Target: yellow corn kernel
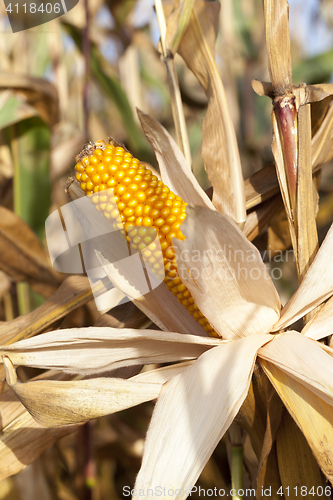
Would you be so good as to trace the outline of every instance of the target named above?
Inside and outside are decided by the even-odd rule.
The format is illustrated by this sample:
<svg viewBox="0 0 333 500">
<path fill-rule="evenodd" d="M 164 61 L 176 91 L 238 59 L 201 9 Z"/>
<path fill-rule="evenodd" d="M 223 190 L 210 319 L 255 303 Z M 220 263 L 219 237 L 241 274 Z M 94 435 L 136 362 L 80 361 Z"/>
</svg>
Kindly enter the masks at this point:
<svg viewBox="0 0 333 500">
<path fill-rule="evenodd" d="M 149 169 L 121 147 L 106 143 L 98 140 L 95 144 L 89 143 L 77 157 L 76 172 L 75 176 L 85 194 L 94 193 L 91 199 L 97 209 L 106 217 L 113 221 L 114 228 L 125 229 L 127 239 L 134 250 L 140 250 L 144 259 L 151 264 L 153 270 L 164 282 L 177 299 L 211 336 L 218 336 L 206 319 L 195 304 L 190 292 L 182 282 L 179 276 L 171 238 L 186 239 L 181 232 L 181 225 L 186 217 L 186 203 L 179 197 L 170 191 Z M 158 264 L 158 256 L 152 243 L 155 238 L 156 230 L 160 240 L 164 264 L 164 269 Z M 104 193 L 110 188 L 114 189 L 112 197 Z"/>
</svg>

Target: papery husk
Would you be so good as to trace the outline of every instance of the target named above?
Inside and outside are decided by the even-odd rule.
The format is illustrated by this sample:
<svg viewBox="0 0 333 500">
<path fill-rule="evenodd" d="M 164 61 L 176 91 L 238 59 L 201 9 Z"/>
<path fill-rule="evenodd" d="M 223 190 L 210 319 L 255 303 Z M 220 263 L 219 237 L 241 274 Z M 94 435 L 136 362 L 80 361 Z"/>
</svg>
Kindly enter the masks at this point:
<svg viewBox="0 0 333 500">
<path fill-rule="evenodd" d="M 70 381 L 38 380 L 24 383 L 18 383 L 15 371 L 9 358 L 5 356 L 3 360 L 5 366 L 7 382 L 18 398 L 37 422 L 47 427 L 54 427 L 80 423 L 126 409 L 154 399 L 159 395 L 161 384 L 153 383 L 140 383 L 137 378 L 134 383 L 130 380 L 115 378 L 94 378 L 86 380 Z"/>
<path fill-rule="evenodd" d="M 270 380 L 277 391 L 284 404 L 304 435 L 322 471 L 331 482 L 333 481 L 333 454 L 332 450 L 333 434 L 333 417 L 332 406 L 319 397 L 313 392 L 301 383 L 280 370 L 276 365 L 265 360 L 261 359 L 261 364 Z"/>
<path fill-rule="evenodd" d="M 62 281 L 62 276 L 53 270 L 38 238 L 24 221 L 16 214 L 4 207 L 0 207 L 0 268 L 15 281 L 27 281 L 35 291 L 45 297 L 50 297 L 57 289 Z"/>
<path fill-rule="evenodd" d="M 327 257 L 333 252 L 333 227 L 331 227 L 326 236 L 315 258 L 298 289 L 287 303 L 282 310 L 280 319 L 274 326 L 272 331 L 277 331 L 290 325 L 313 309 L 319 305 L 333 294 L 333 260 Z"/>
<path fill-rule="evenodd" d="M 246 238 L 233 222 L 225 215 L 199 207 L 188 207 L 187 216 L 182 225 L 182 231 L 186 238 L 183 242 L 174 240 L 178 269 L 181 279 L 190 291 L 199 309 L 207 318 L 213 327 L 223 338 L 232 339 L 269 332 L 275 320 L 279 317 L 280 309 L 279 297 L 258 251 Z"/>
<path fill-rule="evenodd" d="M 243 224 L 246 219 L 244 184 L 236 136 L 231 118 L 225 93 L 214 59 L 214 48 L 218 24 L 219 4 L 197 0 L 192 11 L 190 20 L 184 33 L 178 51 L 188 66 L 198 79 L 205 91 L 209 100 L 207 110 L 202 127 L 202 153 L 207 173 L 213 187 L 213 204 L 220 211 L 227 214 L 238 223 Z"/>
<path fill-rule="evenodd" d="M 185 499 L 217 444 L 234 419 L 245 398 L 249 388 L 257 350 L 270 339 L 267 335 L 252 336 L 216 347 L 204 354 L 188 369 L 171 380 L 163 388 L 155 408 L 147 435 L 142 465 L 135 486 L 137 491 L 141 489 L 145 492 L 143 499 L 149 498 L 148 489 L 156 486 L 174 489 L 169 498 Z M 178 495 L 174 492 L 180 488 Z"/>
<path fill-rule="evenodd" d="M 319 340 L 333 334 L 333 298 L 330 298 L 323 306 L 319 311 L 312 319 L 311 321 L 306 324 L 301 333 L 310 338 L 314 340 Z"/>
<path fill-rule="evenodd" d="M 325 481 L 320 472 L 318 465 L 304 436 L 287 411 L 285 409 L 282 421 L 276 436 L 276 443 L 278 464 L 283 490 L 287 492 L 289 487 L 289 493 L 288 498 L 295 499 L 299 498 L 301 491 L 309 492 L 313 487 L 313 491 L 318 492 L 317 487 L 325 488 Z M 328 498 L 325 494 L 323 498 Z M 303 486 L 303 490 L 299 489 Z"/>
<path fill-rule="evenodd" d="M 10 357 L 12 363 L 17 366 L 28 366 L 43 369 L 52 369 L 61 370 L 68 373 L 75 373 L 85 375 L 102 373 L 112 369 L 141 364 L 164 363 L 189 359 L 195 359 L 208 349 L 221 343 L 220 340 L 208 338 L 169 332 L 165 333 L 153 330 L 139 330 L 96 327 L 66 329 L 46 333 L 30 339 L 24 340 L 8 346 L 0 346 L 0 355 Z"/>
</svg>

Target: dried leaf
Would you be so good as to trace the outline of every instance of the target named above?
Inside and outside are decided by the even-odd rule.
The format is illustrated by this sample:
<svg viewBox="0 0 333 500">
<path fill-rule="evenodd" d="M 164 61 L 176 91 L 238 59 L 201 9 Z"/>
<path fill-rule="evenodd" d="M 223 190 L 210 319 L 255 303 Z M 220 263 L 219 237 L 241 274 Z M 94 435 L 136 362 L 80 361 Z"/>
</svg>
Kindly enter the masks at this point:
<svg viewBox="0 0 333 500">
<path fill-rule="evenodd" d="M 274 364 L 262 359 L 261 363 L 266 373 L 292 417 L 300 428 L 306 439 L 321 469 L 327 478 L 332 482 L 333 478 L 333 455 L 331 443 L 333 442 L 333 418 L 332 405 L 327 403 L 297 380 L 291 379 L 289 375 L 283 372 Z"/>
<path fill-rule="evenodd" d="M 209 99 L 208 108 L 202 126 L 202 153 L 207 173 L 213 187 L 213 204 L 220 211 L 228 215 L 239 223 L 244 223 L 246 218 L 244 184 L 236 137 L 229 111 L 225 91 L 214 60 L 214 49 L 220 4 L 213 2 L 206 2 L 198 0 L 192 12 L 190 20 L 179 47 L 179 52 L 188 66 L 198 79 L 205 91 Z"/>
<path fill-rule="evenodd" d="M 0 79 L 0 88 L 11 89 L 14 91 L 24 95 L 29 105 L 35 108 L 43 120 L 50 126 L 55 125 L 58 120 L 58 98 L 57 91 L 54 85 L 48 81 L 42 78 L 38 78 L 22 74 L 18 74 L 7 72 L 2 72 Z"/>
<path fill-rule="evenodd" d="M 53 324 L 65 316 L 70 312 L 87 303 L 93 299 L 93 294 L 87 278 L 78 276 L 71 276 L 66 278 L 56 292 L 45 302 L 40 306 L 26 315 L 22 315 L 12 320 L 0 325 L 0 340 L 1 344 L 5 344 L 28 338 L 38 334 L 46 330 Z M 100 293 L 106 290 L 103 286 Z"/>
<path fill-rule="evenodd" d="M 77 426 L 70 426 L 54 428 L 55 429 L 46 428 L 35 421 L 19 400 L 17 399 L 12 390 L 8 390 L 0 395 L 1 417 L 0 450 L 0 480 L 16 473 L 23 469 L 32 462 L 44 451 L 50 447 L 60 438 L 75 431 Z M 63 374 L 57 374 L 56 377 L 63 377 Z"/>
<path fill-rule="evenodd" d="M 330 298 L 324 305 L 314 317 L 306 324 L 301 333 L 310 338 L 314 340 L 319 340 L 333 334 L 333 298 Z"/>
<path fill-rule="evenodd" d="M 276 442 L 278 462 L 278 466 L 282 484 L 283 490 L 287 492 L 289 490 L 295 492 L 301 487 L 308 492 L 313 488 L 313 491 L 321 491 L 316 488 L 325 488 L 325 482 L 322 477 L 318 466 L 305 438 L 289 414 L 285 411 L 284 416 L 278 431 L 276 438 Z"/>
<path fill-rule="evenodd" d="M 285 93 L 292 92 L 292 72 L 290 48 L 289 23 L 289 7 L 286 0 L 264 0 L 265 29 L 266 33 L 266 43 L 268 59 L 268 64 L 271 80 L 275 95 L 284 95 Z"/>
<path fill-rule="evenodd" d="M 28 281 L 34 290 L 44 296 L 49 297 L 59 286 L 61 282 L 61 278 L 59 274 L 54 271 L 50 265 L 47 257 L 37 237 L 23 220 L 11 211 L 3 207 L 0 207 L 0 268 L 16 281 Z"/>
<path fill-rule="evenodd" d="M 249 388 L 253 368 L 258 348 L 269 339 L 265 336 L 249 337 L 214 348 L 204 354 L 189 368 L 175 377 L 163 387 L 154 412 L 147 435 L 142 465 L 135 487 L 138 492 L 142 488 L 145 492 L 156 486 L 170 488 L 172 485 L 173 493 L 169 498 L 185 499 L 189 490 L 194 484 L 215 447 L 232 422 L 245 398 Z M 174 490 L 181 489 L 177 496 Z M 146 494 L 142 498 L 149 498 Z"/>
<path fill-rule="evenodd" d="M 47 427 L 53 427 L 80 423 L 125 409 L 156 398 L 159 394 L 162 384 L 152 383 L 142 383 L 116 378 L 95 378 L 87 380 L 71 381 L 37 380 L 22 384 L 16 382 L 16 375 L 9 357 L 3 357 L 5 366 L 7 382 L 18 398 L 37 422 Z"/>
<path fill-rule="evenodd" d="M 288 374 L 289 377 L 296 380 L 304 385 L 329 404 L 333 405 L 333 360 L 317 343 L 307 338 L 298 332 L 292 331 L 275 336 L 274 340 L 260 350 L 259 354 L 260 358 L 275 364 L 278 368 Z"/>
<path fill-rule="evenodd" d="M 179 148 L 165 128 L 155 120 L 138 109 L 138 113 L 143 130 L 149 142 L 153 148 L 159 164 L 162 181 L 175 193 L 188 203 L 205 206 L 214 210 L 214 206 L 200 186 L 193 174 L 189 169 L 185 159 Z"/>
<path fill-rule="evenodd" d="M 279 191 L 278 182 L 276 172 L 275 165 L 267 165 L 258 172 L 254 173 L 251 177 L 245 180 L 246 209 L 248 210 L 268 199 Z"/>
<path fill-rule="evenodd" d="M 189 22 L 191 14 L 194 4 L 194 0 L 181 0 L 176 8 L 168 18 L 166 37 L 165 41 L 167 49 L 174 55 L 176 54 L 178 48 L 185 30 Z"/>
<path fill-rule="evenodd" d="M 305 274 L 309 268 L 319 248 L 316 222 L 317 206 L 319 201 L 315 187 L 312 181 L 311 146 L 311 126 L 310 103 L 300 107 L 298 113 L 298 154 L 297 177 L 297 192 L 296 196 L 297 202 L 297 206 L 295 222 L 297 238 L 297 267 L 300 281 L 303 279 Z M 316 194 L 314 203 L 314 189 Z"/>
<path fill-rule="evenodd" d="M 163 363 L 174 361 L 179 361 L 198 357 L 208 349 L 217 345 L 221 342 L 214 339 L 168 332 L 165 333 L 153 330 L 137 330 L 96 327 L 67 329 L 46 333 L 30 339 L 20 341 L 7 347 L 0 346 L 0 355 L 9 357 L 14 365 L 30 366 L 39 368 L 60 370 L 71 373 L 90 374 L 102 373 L 111 369 L 140 364 Z"/>
<path fill-rule="evenodd" d="M 333 225 L 328 232 L 324 241 L 321 246 L 317 255 L 314 261 L 310 267 L 298 289 L 285 306 L 282 311 L 280 320 L 274 326 L 272 331 L 277 331 L 291 324 L 303 316 L 332 295 L 333 291 L 333 260 L 326 257 L 332 254 L 333 244 Z"/>
<path fill-rule="evenodd" d="M 230 219 L 222 214 L 208 210 L 202 207 L 188 207 L 187 216 L 182 226 L 182 231 L 186 238 L 184 242 L 178 241 L 175 249 L 177 258 L 177 265 L 181 279 L 190 291 L 199 309 L 207 318 L 215 330 L 224 338 L 233 339 L 248 335 L 265 333 L 269 332 L 275 319 L 279 317 L 280 305 L 279 297 L 258 251 Z"/>
<path fill-rule="evenodd" d="M 269 222 L 272 222 L 274 215 L 283 209 L 283 203 L 280 195 L 276 195 L 270 199 L 260 205 L 257 210 L 251 211 L 248 215 L 244 226 L 242 230 L 247 239 L 251 241 L 266 227 Z M 271 227 L 271 224 L 268 229 L 268 231 Z"/>
</svg>

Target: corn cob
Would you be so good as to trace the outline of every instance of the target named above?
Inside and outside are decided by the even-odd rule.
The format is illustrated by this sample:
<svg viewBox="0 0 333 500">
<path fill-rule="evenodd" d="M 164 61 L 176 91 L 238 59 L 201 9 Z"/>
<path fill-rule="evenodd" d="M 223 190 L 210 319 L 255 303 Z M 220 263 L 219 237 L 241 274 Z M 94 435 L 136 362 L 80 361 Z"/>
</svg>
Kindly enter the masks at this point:
<svg viewBox="0 0 333 500">
<path fill-rule="evenodd" d="M 107 144 L 103 141 L 98 141 L 94 144 L 89 143 L 76 158 L 75 176 L 86 196 L 91 194 L 91 201 L 100 212 L 107 218 L 111 219 L 114 227 L 124 232 L 133 249 L 136 248 L 146 254 L 157 276 L 162 278 L 167 287 L 178 300 L 211 336 L 217 336 L 214 330 L 197 307 L 191 294 L 179 277 L 172 240 L 174 238 L 185 240 L 180 228 L 186 216 L 186 203 L 179 197 L 170 191 L 147 166 L 141 163 L 122 147 L 112 144 Z M 157 231 L 163 256 L 164 269 L 160 269 L 152 251 L 151 244 L 155 238 Z M 112 190 L 112 198 L 107 194 Z"/>
</svg>

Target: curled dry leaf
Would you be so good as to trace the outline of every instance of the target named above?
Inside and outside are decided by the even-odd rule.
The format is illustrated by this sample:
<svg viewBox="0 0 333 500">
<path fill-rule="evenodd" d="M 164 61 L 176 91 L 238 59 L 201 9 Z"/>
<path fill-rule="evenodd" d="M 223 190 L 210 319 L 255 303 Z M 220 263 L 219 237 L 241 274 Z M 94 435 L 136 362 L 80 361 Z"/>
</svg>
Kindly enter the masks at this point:
<svg viewBox="0 0 333 500">
<path fill-rule="evenodd" d="M 28 410 L 37 422 L 47 427 L 52 427 L 80 423 L 132 407 L 156 398 L 160 394 L 161 384 L 153 383 L 146 383 L 116 378 L 95 378 L 86 380 L 72 381 L 37 380 L 22 384 L 18 383 L 15 371 L 9 358 L 5 356 L 3 360 L 6 372 L 6 380 L 18 398 Z"/>
<path fill-rule="evenodd" d="M 2 72 L 0 79 L 0 88 L 11 89 L 16 92 L 24 95 L 28 104 L 36 109 L 43 120 L 50 126 L 52 126 L 56 124 L 58 120 L 58 98 L 57 91 L 54 85 L 48 81 L 42 78 L 38 78 L 26 75 L 12 73 L 6 72 Z"/>
<path fill-rule="evenodd" d="M 14 281 L 25 281 L 29 282 L 32 288 L 43 296 L 48 297 L 54 293 L 61 283 L 62 279 L 61 275 L 54 271 L 49 262 L 45 252 L 42 247 L 37 237 L 25 222 L 18 216 L 4 207 L 0 207 L 0 269 L 7 273 Z"/>
<path fill-rule="evenodd" d="M 50 447 L 62 437 L 75 431 L 78 427 L 73 425 L 69 426 L 53 428 L 47 428 L 36 421 L 17 398 L 12 390 L 8 390 L 0 396 L 1 415 L 0 438 L 0 480 L 17 473 L 35 460 L 43 452 Z M 69 376 L 61 374 L 48 374 L 43 374 L 40 378 L 47 376 L 53 378 L 63 379 Z"/>
</svg>

